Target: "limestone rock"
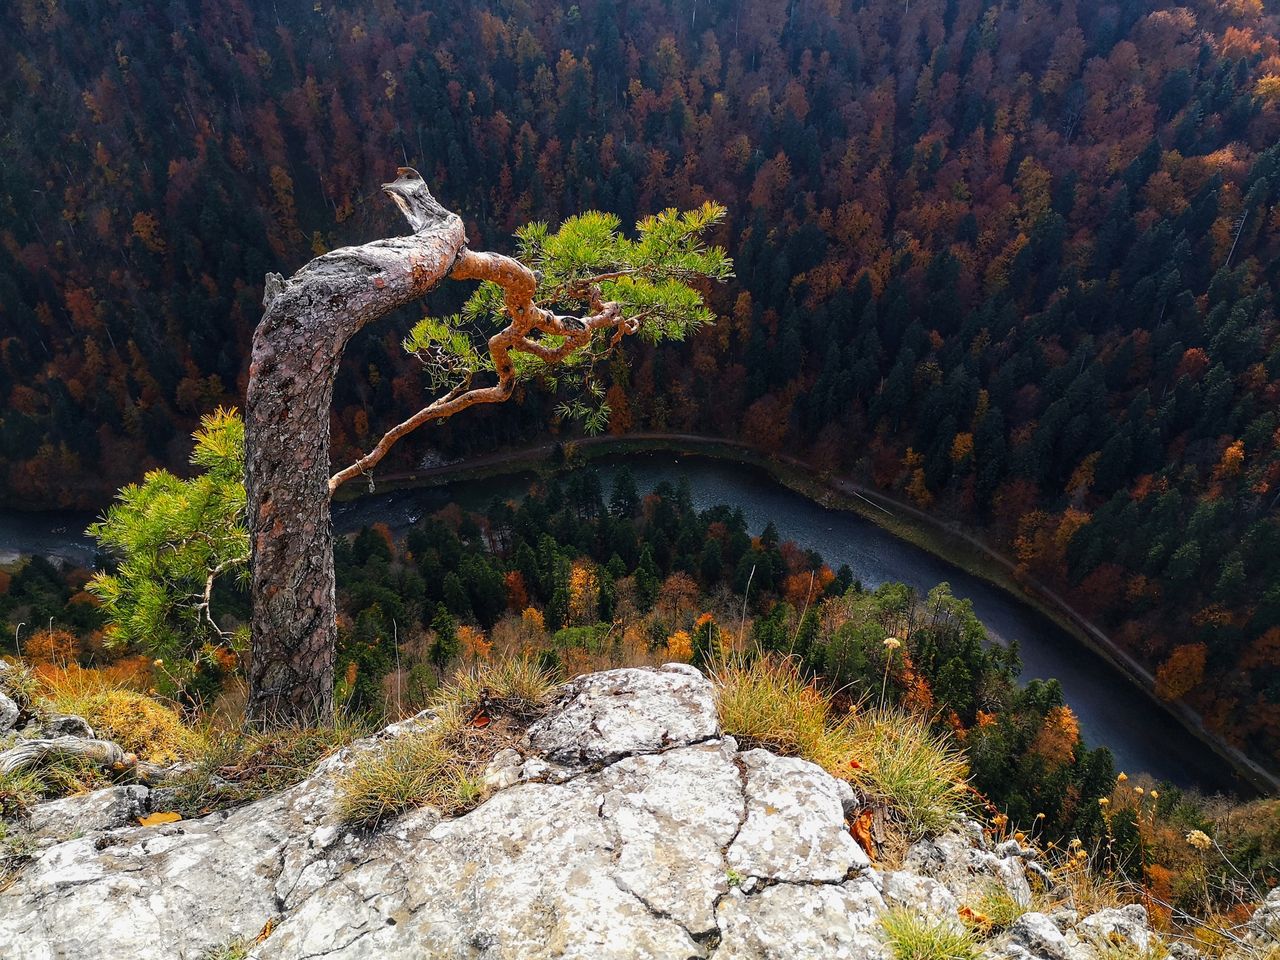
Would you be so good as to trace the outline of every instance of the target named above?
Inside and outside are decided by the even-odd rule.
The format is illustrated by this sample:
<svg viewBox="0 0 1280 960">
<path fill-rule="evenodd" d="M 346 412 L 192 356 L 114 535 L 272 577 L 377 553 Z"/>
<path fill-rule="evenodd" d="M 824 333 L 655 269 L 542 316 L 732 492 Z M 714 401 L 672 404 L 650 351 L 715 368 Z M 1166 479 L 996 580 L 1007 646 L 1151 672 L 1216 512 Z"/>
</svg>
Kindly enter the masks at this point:
<svg viewBox="0 0 1280 960">
<path fill-rule="evenodd" d="M 659 670 L 638 668 L 614 670 L 583 676 L 570 683 L 560 708 L 531 727 L 527 735 L 532 748 L 554 762 L 580 767 L 610 762 L 623 756 L 663 750 L 673 746 L 711 739 L 720 733 L 711 684 L 695 669 L 679 664 L 668 664 Z"/>
<path fill-rule="evenodd" d="M 834 881 L 844 879 L 850 870 L 859 870 L 870 866 L 869 858 L 844 827 L 842 795 L 833 779 L 820 768 L 802 759 L 778 757 L 764 750 L 752 750 L 740 755 L 747 798 L 746 820 L 728 852 L 729 865 L 743 875 L 781 881 L 801 881 L 807 879 Z"/>
<path fill-rule="evenodd" d="M 736 890 L 721 902 L 718 913 L 723 938 L 713 956 L 718 960 L 883 960 L 890 955 L 880 931 L 879 919 L 885 904 L 869 879 L 860 877 L 840 885 L 817 885 L 775 884 L 750 897 Z"/>
<path fill-rule="evenodd" d="M 1098 946 L 1114 946 L 1124 940 L 1140 953 L 1145 953 L 1151 944 L 1151 933 L 1146 909 L 1141 904 L 1131 904 L 1121 908 L 1103 909 L 1081 920 L 1077 926 L 1077 931 L 1081 937 Z"/>
<path fill-rule="evenodd" d="M 85 795 L 69 797 L 39 804 L 31 809 L 26 827 L 34 836 L 61 840 L 70 839 L 94 831 L 111 830 L 134 824 L 138 818 L 148 812 L 148 788 L 139 784 L 104 788 Z"/>
<path fill-rule="evenodd" d="M 1017 919 L 1010 927 L 1007 937 L 1009 943 L 1016 949 L 1005 956 L 1029 956 L 1042 960 L 1092 960 L 1090 951 L 1082 949 L 1075 939 L 1062 932 L 1049 916 L 1036 912 L 1028 912 Z"/>
<path fill-rule="evenodd" d="M 894 871 L 883 874 L 882 894 L 885 901 L 893 906 L 905 907 L 920 915 L 936 919 L 957 930 L 963 926 L 959 913 L 960 904 L 948 888 L 936 880 L 904 871 Z"/>
<path fill-rule="evenodd" d="M 342 770 L 391 740 L 435 721 L 426 713 L 338 751 L 298 785 L 232 811 L 150 828 L 122 825 L 149 800 L 143 788 L 119 788 L 40 807 L 36 818 L 46 824 L 81 823 L 86 835 L 39 849 L 0 898 L 0 943 L 6 960 L 79 960 L 142 955 L 159 960 L 191 958 L 271 932 L 251 949 L 254 960 L 336 960 L 418 958 L 469 960 L 767 960 L 888 960 L 881 921 L 887 902 L 933 917 L 938 910 L 953 916 L 964 892 L 997 881 L 1019 890 L 1021 858 L 997 855 L 969 825 L 914 847 L 903 872 L 881 875 L 850 836 L 843 817 L 858 801 L 850 789 L 813 764 L 755 749 L 740 752 L 733 738 L 720 736 L 709 683 L 691 667 L 671 666 L 658 670 L 613 670 L 579 679 L 516 748 L 498 752 L 486 771 L 491 797 L 466 815 L 445 819 L 429 807 L 412 811 L 373 830 L 354 830 L 339 820 L 335 783 Z M 1089 960 L 1050 919 L 1028 914 L 1021 937 L 1007 937 L 1003 957 Z"/>
<path fill-rule="evenodd" d="M 1262 944 L 1280 943 L 1280 886 L 1271 890 L 1246 924 L 1247 935 L 1252 942 Z"/>
<path fill-rule="evenodd" d="M 994 886 L 1004 889 L 1017 903 L 1025 905 L 1031 903 L 1031 891 L 1022 858 L 1015 854 L 1001 855 L 984 848 L 981 838 L 981 828 L 970 821 L 938 837 L 921 841 L 911 847 L 904 860 L 904 870 L 933 878 L 944 884 L 961 903 L 977 901 Z"/>
<path fill-rule="evenodd" d="M 47 739 L 64 736 L 91 739 L 95 736 L 88 722 L 79 716 L 69 715 L 55 715 L 47 718 L 40 723 L 40 736 Z"/>
<path fill-rule="evenodd" d="M 6 694 L 0 689 L 0 734 L 6 733 L 13 729 L 18 719 L 20 712 L 18 705 Z"/>
</svg>

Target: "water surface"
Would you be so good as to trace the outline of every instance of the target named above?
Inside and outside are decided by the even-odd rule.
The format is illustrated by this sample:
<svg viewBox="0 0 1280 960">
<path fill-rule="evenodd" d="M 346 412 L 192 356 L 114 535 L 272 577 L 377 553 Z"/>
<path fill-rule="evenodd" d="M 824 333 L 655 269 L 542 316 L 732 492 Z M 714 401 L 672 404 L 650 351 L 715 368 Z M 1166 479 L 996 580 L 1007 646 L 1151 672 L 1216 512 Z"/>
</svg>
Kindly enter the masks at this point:
<svg viewBox="0 0 1280 960">
<path fill-rule="evenodd" d="M 694 504 L 699 510 L 723 503 L 742 509 L 752 533 L 760 533 L 771 519 L 784 538 L 820 553 L 833 569 L 846 563 L 867 589 L 893 580 L 909 584 L 922 594 L 941 582 L 949 582 L 956 596 L 969 599 L 994 642 L 1018 641 L 1023 663 L 1022 680 L 1057 678 L 1080 722 L 1082 736 L 1089 744 L 1110 746 L 1119 770 L 1148 772 L 1159 778 L 1209 791 L 1241 788 L 1231 768 L 1131 683 L 1122 673 L 1044 615 L 1016 597 L 895 536 L 854 513 L 825 507 L 789 490 L 758 468 L 714 459 L 668 453 L 644 453 L 608 458 L 596 464 L 607 497 L 615 473 L 626 463 L 643 494 L 664 481 L 688 479 Z M 368 496 L 334 507 L 335 527 L 345 533 L 380 520 L 401 533 L 418 519 L 454 501 L 471 509 L 481 510 L 492 498 L 515 499 L 528 492 L 532 478 L 525 474 Z M 38 554 L 89 567 L 95 560 L 94 543 L 82 533 L 94 517 L 86 513 L 24 513 L 0 510 L 0 562 L 11 562 L 20 554 Z"/>
<path fill-rule="evenodd" d="M 660 452 L 627 455 L 596 462 L 606 499 L 615 474 L 625 462 L 643 494 L 664 481 L 674 484 L 687 477 L 697 510 L 723 503 L 742 509 L 752 533 L 759 533 L 773 520 L 783 538 L 820 553 L 833 570 L 845 563 L 868 590 L 890 581 L 904 582 L 923 594 L 942 581 L 948 582 L 956 596 L 969 599 L 993 641 L 1004 644 L 1018 640 L 1023 665 L 1022 680 L 1057 678 L 1079 722 L 1082 736 L 1090 746 L 1107 745 L 1115 756 L 1117 770 L 1152 773 L 1155 777 L 1206 790 L 1242 789 L 1232 769 L 1136 687 L 1121 672 L 1043 614 L 1011 594 L 960 569 L 851 512 L 825 507 L 783 486 L 759 468 L 708 458 Z M 336 506 L 335 523 L 339 530 L 353 530 L 379 519 L 397 532 L 452 501 L 480 510 L 494 497 L 511 499 L 526 494 L 532 478 L 522 475 L 380 494 Z"/>
</svg>

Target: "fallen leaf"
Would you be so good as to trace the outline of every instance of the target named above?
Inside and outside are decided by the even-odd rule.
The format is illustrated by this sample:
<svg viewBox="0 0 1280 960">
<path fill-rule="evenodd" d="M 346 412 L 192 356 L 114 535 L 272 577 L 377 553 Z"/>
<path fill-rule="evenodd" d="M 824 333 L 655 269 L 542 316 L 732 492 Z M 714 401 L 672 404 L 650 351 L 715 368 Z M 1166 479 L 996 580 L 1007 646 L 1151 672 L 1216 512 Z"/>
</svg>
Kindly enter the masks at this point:
<svg viewBox="0 0 1280 960">
<path fill-rule="evenodd" d="M 259 934 L 255 939 L 254 943 L 261 943 L 267 939 L 275 929 L 276 921 L 274 917 L 267 920 Z"/>
<path fill-rule="evenodd" d="M 182 818 L 180 814 L 176 812 L 159 812 L 139 817 L 138 821 L 141 826 L 155 826 L 180 821 Z"/>
<path fill-rule="evenodd" d="M 872 835 L 873 815 L 871 809 L 864 809 L 856 818 L 849 822 L 849 831 L 856 841 L 874 862 L 876 856 L 876 845 Z"/>
</svg>

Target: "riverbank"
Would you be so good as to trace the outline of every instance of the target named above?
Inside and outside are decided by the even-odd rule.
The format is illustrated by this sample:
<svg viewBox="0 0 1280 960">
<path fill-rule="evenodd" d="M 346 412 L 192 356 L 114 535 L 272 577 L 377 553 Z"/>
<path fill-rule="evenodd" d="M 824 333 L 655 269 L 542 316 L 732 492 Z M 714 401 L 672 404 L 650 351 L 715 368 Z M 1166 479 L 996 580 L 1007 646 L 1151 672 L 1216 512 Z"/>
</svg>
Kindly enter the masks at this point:
<svg viewBox="0 0 1280 960">
<path fill-rule="evenodd" d="M 1280 794 L 1280 778 L 1205 728 L 1198 715 L 1182 704 L 1165 702 L 1155 695 L 1155 677 L 1049 586 L 1017 576 L 1015 561 L 982 542 L 977 536 L 955 524 L 944 523 L 911 505 L 849 479 L 818 474 L 794 456 L 766 456 L 744 442 L 682 434 L 652 433 L 618 437 L 606 436 L 578 439 L 564 445 L 570 463 L 651 452 L 693 455 L 753 466 L 794 492 L 823 506 L 853 512 L 889 533 L 986 582 L 1036 610 L 1123 675 L 1133 687 L 1157 709 L 1234 769 L 1240 778 L 1260 793 Z M 376 482 L 377 492 L 435 486 L 521 473 L 547 475 L 559 467 L 549 463 L 556 444 L 548 443 L 417 471 L 383 475 Z M 368 492 L 364 484 L 352 483 L 343 499 L 353 499 Z"/>
</svg>

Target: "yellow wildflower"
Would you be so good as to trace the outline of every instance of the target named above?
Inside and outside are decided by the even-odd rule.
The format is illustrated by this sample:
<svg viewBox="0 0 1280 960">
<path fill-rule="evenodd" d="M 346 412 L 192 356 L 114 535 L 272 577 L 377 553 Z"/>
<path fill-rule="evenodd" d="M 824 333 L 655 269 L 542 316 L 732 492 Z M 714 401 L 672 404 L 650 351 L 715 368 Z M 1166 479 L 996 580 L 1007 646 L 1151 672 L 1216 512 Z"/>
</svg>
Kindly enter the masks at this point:
<svg viewBox="0 0 1280 960">
<path fill-rule="evenodd" d="M 1212 847 L 1213 843 L 1212 839 L 1202 831 L 1197 829 L 1192 831 L 1186 835 L 1186 842 L 1198 850 L 1205 851 Z"/>
</svg>

